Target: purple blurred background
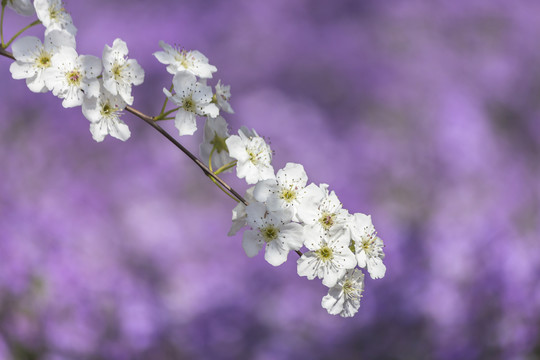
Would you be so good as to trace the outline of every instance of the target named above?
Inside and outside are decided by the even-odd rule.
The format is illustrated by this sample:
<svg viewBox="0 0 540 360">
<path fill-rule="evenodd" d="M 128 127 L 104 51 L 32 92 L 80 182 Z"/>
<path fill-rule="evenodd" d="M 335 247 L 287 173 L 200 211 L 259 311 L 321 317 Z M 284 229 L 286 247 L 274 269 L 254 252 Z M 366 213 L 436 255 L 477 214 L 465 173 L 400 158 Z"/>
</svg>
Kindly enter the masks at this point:
<svg viewBox="0 0 540 360">
<path fill-rule="evenodd" d="M 296 257 L 275 269 L 260 256 L 248 260 L 241 246 L 241 235 L 227 238 L 233 202 L 216 188 L 186 157 L 145 124 L 127 113 L 124 117 L 133 134 L 126 144 L 109 137 L 101 145 L 93 141 L 79 108 L 65 110 L 52 94 L 35 94 L 10 76 L 9 59 L 1 58 L 0 157 L 0 359 L 447 359 L 540 359 L 540 65 L 540 2 L 531 1 L 476 0 L 472 1 L 280 0 L 65 1 L 78 29 L 78 53 L 100 56 L 104 46 L 120 36 L 146 71 L 146 83 L 134 89 L 135 108 L 156 115 L 164 99 L 161 90 L 172 78 L 152 55 L 161 40 L 202 51 L 219 70 L 213 78 L 231 86 L 234 115 L 226 116 L 235 131 L 244 124 L 271 139 L 276 170 L 291 162 L 302 163 L 312 182 L 330 184 L 350 212 L 369 213 L 386 245 L 387 274 L 383 280 L 368 280 L 359 313 L 352 320 L 331 316 L 319 305 L 326 287 L 296 275 Z M 6 15 L 8 37 L 32 19 L 19 17 L 10 10 Z M 202 122 L 197 133 L 181 140 L 196 153 L 202 136 Z M 243 192 L 247 186 L 230 175 L 225 178 Z M 29 32 L 42 37 L 42 28 Z"/>
</svg>

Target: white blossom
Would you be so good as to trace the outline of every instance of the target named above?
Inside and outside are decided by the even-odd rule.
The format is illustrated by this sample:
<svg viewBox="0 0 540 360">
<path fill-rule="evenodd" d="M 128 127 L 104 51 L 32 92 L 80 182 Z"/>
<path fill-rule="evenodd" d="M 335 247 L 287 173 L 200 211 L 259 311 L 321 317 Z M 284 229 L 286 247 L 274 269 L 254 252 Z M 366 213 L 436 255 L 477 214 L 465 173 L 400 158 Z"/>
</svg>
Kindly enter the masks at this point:
<svg viewBox="0 0 540 360">
<path fill-rule="evenodd" d="M 156 52 L 153 55 L 163 64 L 168 65 L 166 69 L 171 74 L 176 74 L 179 72 L 187 72 L 204 79 L 212 78 L 212 73 L 217 71 L 216 67 L 208 63 L 208 58 L 198 51 L 197 50 L 187 51 L 183 49 L 175 48 L 168 44 L 160 40 L 159 45 L 165 50 Z"/>
<path fill-rule="evenodd" d="M 355 267 L 357 262 L 355 256 L 349 248 L 350 239 L 349 232 L 344 230 L 334 231 L 330 234 L 326 233 L 322 235 L 306 226 L 304 229 L 305 242 L 304 244 L 310 251 L 303 254 L 297 261 L 297 271 L 299 276 L 306 276 L 310 281 L 316 277 L 322 279 L 322 283 L 328 287 L 333 287 L 337 282 L 345 273 L 347 269 L 351 269 Z"/>
<path fill-rule="evenodd" d="M 103 67 L 103 86 L 113 95 L 120 95 L 128 105 L 132 105 L 134 100 L 131 94 L 131 86 L 143 84 L 144 78 L 144 71 L 135 59 L 127 59 L 128 49 L 125 42 L 118 38 L 114 40 L 112 48 L 105 44 L 102 57 Z"/>
<path fill-rule="evenodd" d="M 71 35 L 65 32 L 55 30 L 46 35 L 43 45 L 38 38 L 31 36 L 23 37 L 18 39 L 13 42 L 12 47 L 13 54 L 16 60 L 10 66 L 10 71 L 14 79 L 26 79 L 26 83 L 29 89 L 34 92 L 46 92 L 47 90 L 43 76 L 43 72 L 52 65 L 51 59 L 54 54 L 60 50 L 60 46 L 75 47 L 75 38 Z"/>
<path fill-rule="evenodd" d="M 219 108 L 228 113 L 234 113 L 234 112 L 229 102 L 231 96 L 230 89 L 230 85 L 223 85 L 221 84 L 221 80 L 219 80 L 215 87 L 215 97 Z"/>
<path fill-rule="evenodd" d="M 196 119 L 196 115 L 215 117 L 219 115 L 219 110 L 215 104 L 211 103 L 212 97 L 212 91 L 210 87 L 197 81 L 196 77 L 190 73 L 182 72 L 176 74 L 173 79 L 174 95 L 171 94 L 167 89 L 163 89 L 164 93 L 175 103 L 180 106 L 175 118 L 175 125 L 179 131 L 180 136 L 185 135 L 191 135 L 197 130 Z"/>
<path fill-rule="evenodd" d="M 342 205 L 334 191 L 330 192 L 329 193 L 327 184 L 321 184 L 318 188 L 319 194 L 314 196 L 319 199 L 322 199 L 314 206 L 306 206 L 299 208 L 299 218 L 311 228 L 321 233 L 332 231 L 336 231 L 339 229 L 345 229 L 347 221 L 349 215 L 347 210 L 343 209 Z"/>
<path fill-rule="evenodd" d="M 230 136 L 228 130 L 228 125 L 226 121 L 223 117 L 219 116 L 215 118 L 207 117 L 204 129 L 203 141 L 200 145 L 200 155 L 204 162 L 208 165 L 210 154 L 212 154 L 212 167 L 214 171 L 233 161 L 233 159 L 229 156 L 227 147 L 225 140 Z M 230 169 L 225 171 L 232 171 Z"/>
<path fill-rule="evenodd" d="M 30 16 L 35 14 L 36 12 L 32 0 L 8 0 L 7 2 L 7 6 L 17 12 L 18 14 L 26 16 Z"/>
<path fill-rule="evenodd" d="M 63 2 L 60 0 L 34 0 L 34 5 L 38 19 L 39 19 L 46 29 L 45 34 L 47 34 L 51 31 L 56 30 L 66 31 L 75 37 L 77 30 L 73 24 L 70 14 L 65 10 Z"/>
<path fill-rule="evenodd" d="M 302 247 L 303 241 L 303 229 L 301 225 L 292 221 L 292 212 L 286 210 L 278 212 L 268 212 L 264 204 L 254 202 L 246 207 L 247 219 L 247 223 L 252 229 L 244 232 L 242 245 L 248 257 L 254 257 L 266 244 L 265 255 L 265 260 L 273 266 L 278 266 L 286 261 L 290 250 L 298 250 Z"/>
<path fill-rule="evenodd" d="M 82 105 L 82 111 L 84 115 L 90 122 L 90 131 L 94 140 L 98 142 L 102 142 L 107 134 L 123 141 L 127 140 L 131 134 L 128 127 L 120 118 L 121 112 L 126 106 L 126 102 L 118 95 L 114 95 L 108 92 L 103 86 L 98 97 L 85 98 Z"/>
<path fill-rule="evenodd" d="M 363 268 L 367 267 L 368 272 L 373 279 L 383 278 L 385 276 L 386 268 L 383 262 L 385 255 L 383 251 L 384 243 L 376 234 L 376 232 L 371 220 L 371 216 L 359 213 L 350 216 L 349 225 L 352 240 L 354 241 L 355 252 L 359 267 Z"/>
<path fill-rule="evenodd" d="M 46 85 L 54 94 L 63 100 L 62 105 L 67 108 L 82 105 L 84 97 L 98 97 L 100 89 L 97 77 L 101 72 L 101 61 L 96 56 L 84 55 L 79 56 L 74 48 L 62 46 L 58 52 L 51 58 L 51 66 L 44 71 L 43 76 Z"/>
<path fill-rule="evenodd" d="M 346 271 L 345 275 L 339 279 L 335 286 L 331 287 L 327 295 L 323 297 L 321 304 L 331 315 L 339 315 L 342 317 L 351 317 L 356 314 L 360 306 L 360 302 L 364 288 L 364 275 L 359 269 L 352 269 Z"/>
<path fill-rule="evenodd" d="M 315 207 L 317 203 L 322 199 L 322 193 L 316 185 L 312 184 L 306 187 L 308 178 L 302 164 L 287 163 L 285 167 L 279 170 L 274 178 L 258 182 L 255 188 L 254 195 L 255 199 L 260 202 L 266 202 L 267 206 L 270 211 L 275 211 L 279 209 L 292 208 L 294 216 L 293 220 L 298 221 L 297 213 L 300 207 L 300 213 L 305 213 L 302 208 L 305 207 Z"/>
<path fill-rule="evenodd" d="M 227 236 L 232 236 L 236 234 L 239 230 L 247 225 L 247 219 L 246 206 L 241 202 L 239 202 L 232 211 L 232 224 Z M 247 189 L 244 198 L 248 203 L 256 202 L 253 196 L 254 186 Z"/>
<path fill-rule="evenodd" d="M 237 160 L 237 178 L 245 178 L 248 184 L 255 184 L 259 181 L 274 178 L 274 170 L 271 164 L 272 156 L 272 152 L 268 144 L 254 131 L 249 131 L 246 127 L 242 127 L 239 131 L 239 135 L 232 135 L 226 141 L 230 156 Z"/>
</svg>

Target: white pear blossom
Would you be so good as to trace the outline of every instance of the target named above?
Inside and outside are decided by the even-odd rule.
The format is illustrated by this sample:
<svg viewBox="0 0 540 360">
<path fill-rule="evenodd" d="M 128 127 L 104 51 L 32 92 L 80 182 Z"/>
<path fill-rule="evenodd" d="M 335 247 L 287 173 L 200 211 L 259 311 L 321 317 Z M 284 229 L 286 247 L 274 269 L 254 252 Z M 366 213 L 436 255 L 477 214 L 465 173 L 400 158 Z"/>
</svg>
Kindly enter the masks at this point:
<svg viewBox="0 0 540 360">
<path fill-rule="evenodd" d="M 103 67 L 103 86 L 113 95 L 120 95 L 128 105 L 132 105 L 134 100 L 131 94 L 131 86 L 143 84 L 144 78 L 144 71 L 135 59 L 127 59 L 128 52 L 128 48 L 125 42 L 118 38 L 114 40 L 112 48 L 105 44 L 102 57 Z"/>
<path fill-rule="evenodd" d="M 328 287 L 333 287 L 341 277 L 345 274 L 346 270 L 354 268 L 357 263 L 355 256 L 349 248 L 350 238 L 349 233 L 343 229 L 333 232 L 329 234 L 325 233 L 322 235 L 306 226 L 304 229 L 305 242 L 304 244 L 310 251 L 303 254 L 297 261 L 297 271 L 299 276 L 306 276 L 310 281 L 316 277 L 322 279 L 322 283 Z"/>
<path fill-rule="evenodd" d="M 30 16 L 35 14 L 36 12 L 32 0 L 8 0 L 7 2 L 7 6 L 15 11 L 19 14 L 25 16 Z"/>
<path fill-rule="evenodd" d="M 236 234 L 239 230 L 247 225 L 247 219 L 246 206 L 241 202 L 239 202 L 232 211 L 232 224 L 227 236 L 232 236 Z M 247 189 L 244 198 L 248 203 L 256 202 L 253 196 L 254 186 Z"/>
<path fill-rule="evenodd" d="M 224 111 L 228 113 L 234 113 L 234 112 L 229 102 L 231 96 L 230 89 L 230 85 L 223 85 L 221 84 L 221 80 L 219 80 L 215 87 L 215 96 L 218 107 Z"/>
<path fill-rule="evenodd" d="M 319 187 L 319 195 L 316 195 L 322 200 L 315 206 L 307 206 L 300 208 L 299 217 L 311 228 L 321 233 L 332 231 L 336 231 L 338 229 L 346 228 L 346 226 L 349 214 L 347 210 L 343 209 L 342 205 L 334 191 L 330 192 L 329 193 L 327 184 L 321 184 Z"/>
<path fill-rule="evenodd" d="M 37 37 L 29 36 L 20 38 L 14 41 L 12 45 L 13 54 L 16 60 L 10 66 L 10 71 L 14 79 L 25 79 L 29 89 L 34 92 L 46 92 L 47 90 L 43 76 L 43 72 L 52 65 L 51 59 L 54 54 L 60 50 L 60 46 L 75 47 L 75 38 L 71 35 L 65 32 L 55 30 L 46 35 L 43 45 Z"/>
<path fill-rule="evenodd" d="M 383 278 L 385 276 L 386 268 L 383 262 L 385 255 L 383 251 L 384 243 L 376 234 L 376 232 L 371 220 L 371 216 L 360 213 L 355 214 L 350 216 L 349 225 L 352 240 L 354 241 L 354 245 L 358 266 L 362 268 L 366 268 L 373 279 Z"/>
<path fill-rule="evenodd" d="M 101 72 L 101 63 L 100 59 L 94 56 L 86 55 L 79 56 L 74 48 L 62 46 L 58 52 L 52 56 L 51 61 L 52 65 L 44 71 L 43 76 L 46 85 L 54 94 L 63 100 L 62 105 L 67 108 L 82 105 L 84 97 L 98 97 L 100 88 L 97 78 Z"/>
<path fill-rule="evenodd" d="M 128 127 L 120 118 L 121 112 L 127 105 L 125 101 L 118 95 L 112 94 L 102 87 L 98 97 L 85 98 L 82 105 L 82 111 L 84 115 L 90 122 L 90 131 L 94 140 L 98 142 L 102 142 L 107 134 L 123 141 L 127 140 L 131 134 Z"/>
<path fill-rule="evenodd" d="M 152 54 L 163 64 L 168 65 L 166 69 L 171 74 L 176 74 L 179 72 L 187 72 L 204 79 L 212 78 L 212 73 L 217 71 L 216 67 L 208 63 L 208 58 L 198 51 L 197 50 L 187 51 L 183 49 L 175 48 L 161 40 L 159 44 L 163 49 L 165 51 L 159 51 Z"/>
<path fill-rule="evenodd" d="M 200 145 L 200 155 L 204 162 L 208 165 L 211 154 L 212 162 L 212 166 L 214 170 L 218 169 L 227 164 L 231 163 L 234 160 L 229 156 L 227 147 L 225 140 L 230 136 L 228 130 L 228 125 L 226 121 L 223 117 L 219 116 L 215 118 L 207 117 L 204 130 L 203 142 Z M 226 171 L 230 171 L 233 169 L 228 169 Z"/>
<path fill-rule="evenodd" d="M 345 275 L 340 279 L 338 281 L 335 286 L 331 287 L 327 295 L 323 297 L 321 304 L 331 315 L 339 315 L 342 317 L 351 317 L 356 314 L 360 306 L 360 302 L 364 288 L 364 275 L 359 269 L 352 269 L 346 271 Z"/>
<path fill-rule="evenodd" d="M 65 10 L 63 2 L 60 0 L 34 0 L 34 5 L 38 19 L 39 19 L 46 29 L 45 34 L 47 34 L 51 31 L 56 30 L 66 31 L 75 37 L 77 30 L 73 24 L 70 14 Z"/>
<path fill-rule="evenodd" d="M 173 85 L 175 93 L 173 96 L 165 87 L 163 90 L 165 94 L 169 98 L 181 108 L 176 112 L 175 125 L 179 131 L 180 136 L 185 135 L 191 135 L 197 130 L 196 119 L 196 115 L 215 117 L 219 115 L 219 110 L 215 104 L 211 103 L 212 97 L 212 91 L 210 87 L 197 81 L 195 76 L 186 72 L 176 73 L 173 79 Z"/>
<path fill-rule="evenodd" d="M 269 146 L 254 130 L 250 131 L 246 127 L 242 127 L 239 131 L 239 135 L 232 135 L 226 141 L 230 156 L 237 160 L 237 178 L 245 178 L 248 184 L 255 184 L 260 181 L 270 179 L 275 177 L 273 168 L 271 164 L 272 156 L 272 152 Z"/>
<path fill-rule="evenodd" d="M 285 210 L 278 212 L 268 212 L 264 204 L 254 202 L 246 207 L 247 219 L 247 223 L 252 229 L 244 232 L 242 245 L 248 257 L 254 257 L 266 244 L 265 256 L 265 260 L 273 266 L 278 266 L 286 261 L 289 251 L 294 250 L 298 250 L 302 247 L 303 241 L 303 227 L 299 224 L 292 221 L 292 212 Z"/>
<path fill-rule="evenodd" d="M 297 214 L 300 207 L 300 213 L 305 213 L 302 207 L 314 208 L 322 198 L 322 193 L 316 185 L 312 184 L 306 186 L 308 178 L 302 164 L 287 163 L 285 167 L 279 170 L 275 178 L 258 182 L 255 188 L 254 195 L 255 199 L 260 202 L 266 202 L 267 206 L 270 211 L 275 211 L 279 209 L 292 208 L 294 216 L 292 220 L 299 221 Z"/>
</svg>

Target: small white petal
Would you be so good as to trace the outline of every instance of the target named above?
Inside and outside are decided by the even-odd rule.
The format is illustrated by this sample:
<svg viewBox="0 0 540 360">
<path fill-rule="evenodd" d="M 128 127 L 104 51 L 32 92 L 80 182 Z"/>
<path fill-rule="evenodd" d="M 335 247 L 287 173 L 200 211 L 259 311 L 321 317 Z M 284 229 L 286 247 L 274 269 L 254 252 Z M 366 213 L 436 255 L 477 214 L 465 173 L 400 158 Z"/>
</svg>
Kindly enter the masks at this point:
<svg viewBox="0 0 540 360">
<path fill-rule="evenodd" d="M 247 230 L 244 232 L 242 245 L 247 256 L 249 257 L 253 257 L 257 255 L 259 251 L 263 248 L 264 244 L 262 240 L 258 235 L 258 230 Z"/>
<path fill-rule="evenodd" d="M 343 296 L 335 295 L 333 295 L 329 293 L 329 294 L 323 297 L 321 304 L 323 308 L 327 309 L 328 313 L 332 315 L 336 315 L 342 312 L 343 310 L 343 305 L 345 300 Z M 331 289 L 330 288 L 330 292 L 336 291 L 332 289 Z"/>
<path fill-rule="evenodd" d="M 175 119 L 175 126 L 179 131 L 180 136 L 186 135 L 190 135 L 194 134 L 197 129 L 196 120 L 195 114 L 194 114 L 183 109 L 179 109 L 176 114 Z"/>
<path fill-rule="evenodd" d="M 289 252 L 289 248 L 282 242 L 276 239 L 267 244 L 265 254 L 265 260 L 269 263 L 274 266 L 278 266 L 282 264 L 286 261 Z"/>
</svg>

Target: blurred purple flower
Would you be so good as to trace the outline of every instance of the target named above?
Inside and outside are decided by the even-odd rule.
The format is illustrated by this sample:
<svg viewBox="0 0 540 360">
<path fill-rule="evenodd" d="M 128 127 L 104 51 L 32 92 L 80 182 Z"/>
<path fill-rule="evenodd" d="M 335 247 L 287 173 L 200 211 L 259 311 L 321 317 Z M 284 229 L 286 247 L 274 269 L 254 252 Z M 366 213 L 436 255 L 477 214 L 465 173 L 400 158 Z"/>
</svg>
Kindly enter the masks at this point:
<svg viewBox="0 0 540 360">
<path fill-rule="evenodd" d="M 181 1 L 98 0 L 90 2 L 65 1 L 78 29 L 77 46 L 79 53 L 97 55 L 118 36 L 146 71 L 146 83 L 134 89 L 135 107 L 154 114 L 163 100 L 160 89 L 170 85 L 170 76 L 152 55 L 161 40 L 203 52 L 218 69 L 213 77 L 231 85 L 232 133 L 244 124 L 271 140 L 276 171 L 288 162 L 302 162 L 311 181 L 329 183 L 349 211 L 369 213 L 385 245 L 387 276 L 379 281 L 368 279 L 359 314 L 351 320 L 329 316 L 319 303 L 327 291 L 320 283 L 297 277 L 293 259 L 277 269 L 267 264 L 261 256 L 248 260 L 241 246 L 241 235 L 227 238 L 233 204 L 170 144 L 128 114 L 123 117 L 133 134 L 126 144 L 110 139 L 96 145 L 79 109 L 63 109 L 54 96 L 29 93 L 25 84 L 11 79 L 8 59 L 3 59 L 0 116 L 0 231 L 0 357 L 59 359 L 207 358 L 218 359 L 338 358 L 505 359 L 536 358 L 540 353 L 540 241 L 540 97 L 540 54 L 537 43 L 539 3 L 477 0 L 468 3 L 445 1 L 257 1 L 199 2 Z M 10 12 L 6 20 L 10 35 L 25 23 Z M 182 142 L 196 152 L 203 131 Z M 242 181 L 230 180 L 243 193 Z M 42 37 L 40 28 L 28 33 Z"/>
</svg>

